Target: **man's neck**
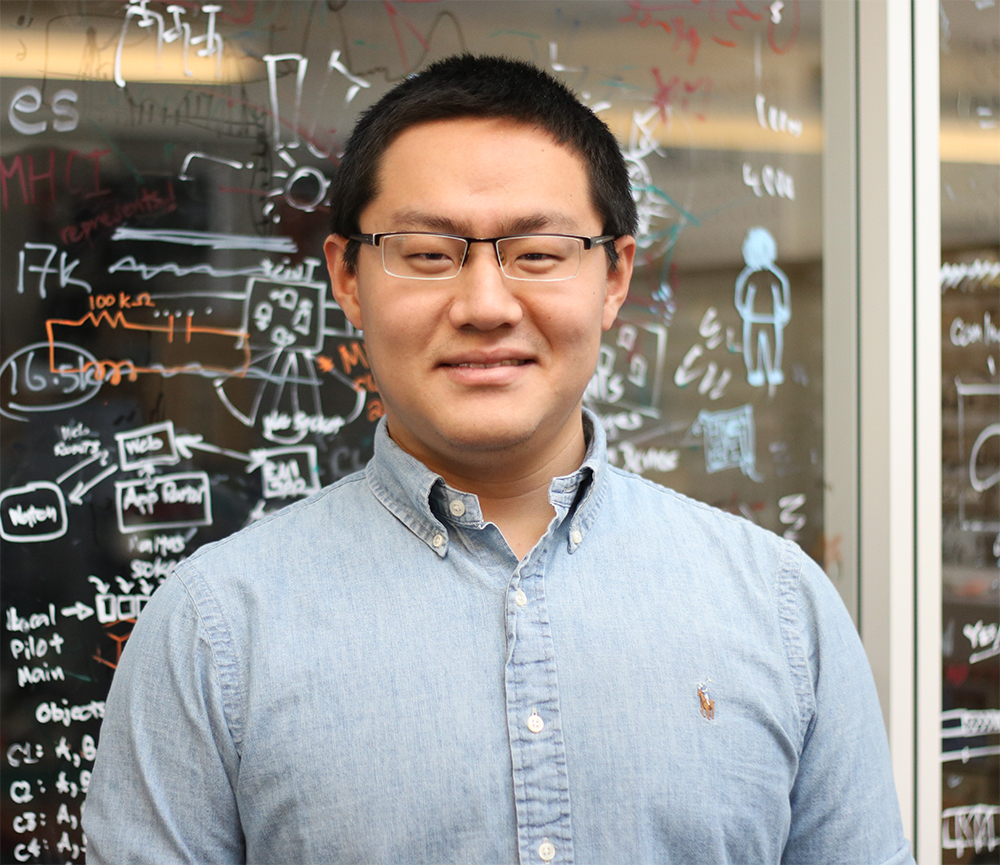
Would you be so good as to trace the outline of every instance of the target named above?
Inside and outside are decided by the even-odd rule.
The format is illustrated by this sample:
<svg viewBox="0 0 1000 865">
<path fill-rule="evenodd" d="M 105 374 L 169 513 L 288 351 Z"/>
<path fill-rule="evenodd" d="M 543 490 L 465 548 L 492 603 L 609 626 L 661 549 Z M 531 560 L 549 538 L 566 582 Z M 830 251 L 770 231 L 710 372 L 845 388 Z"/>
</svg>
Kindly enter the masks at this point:
<svg viewBox="0 0 1000 865">
<path fill-rule="evenodd" d="M 468 461 L 431 459 L 412 453 L 433 472 L 441 475 L 452 488 L 477 495 L 484 519 L 496 525 L 517 557 L 521 560 L 544 534 L 555 513 L 548 497 L 552 478 L 571 474 L 580 467 L 586 455 L 586 443 L 581 422 L 580 433 L 567 438 L 564 444 L 543 456 L 533 455 L 528 450 L 515 449 L 497 454 L 478 454 Z"/>
<path fill-rule="evenodd" d="M 534 546 L 545 532 L 556 512 L 549 501 L 549 489 L 552 479 L 560 474 L 567 474 L 578 468 L 582 460 L 582 456 L 573 466 L 564 471 L 540 471 L 524 476 L 495 481 L 444 475 L 446 482 L 454 488 L 473 493 L 478 497 L 484 520 L 494 523 L 498 527 L 517 558 L 522 559 Z"/>
</svg>

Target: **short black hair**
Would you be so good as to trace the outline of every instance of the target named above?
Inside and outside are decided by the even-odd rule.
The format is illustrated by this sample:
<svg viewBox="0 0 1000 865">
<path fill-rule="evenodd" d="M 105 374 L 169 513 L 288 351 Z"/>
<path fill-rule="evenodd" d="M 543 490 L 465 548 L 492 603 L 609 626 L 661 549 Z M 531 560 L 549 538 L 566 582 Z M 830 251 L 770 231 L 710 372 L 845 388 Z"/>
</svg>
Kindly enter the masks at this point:
<svg viewBox="0 0 1000 865">
<path fill-rule="evenodd" d="M 377 182 L 383 154 L 401 133 L 418 124 L 439 120 L 472 117 L 509 120 L 546 131 L 559 143 L 568 146 L 583 159 L 589 179 L 591 200 L 602 221 L 602 234 L 617 236 L 636 234 L 637 214 L 626 164 L 612 131 L 560 81 L 530 63 L 500 56 L 477 56 L 467 53 L 446 58 L 405 79 L 363 112 L 347 142 L 333 185 L 331 201 L 331 231 L 345 237 L 359 232 L 360 213 L 378 195 Z M 356 266 L 358 243 L 350 242 L 343 262 L 350 271 Z M 617 265 L 617 253 L 612 244 L 605 244 L 612 270 Z"/>
</svg>

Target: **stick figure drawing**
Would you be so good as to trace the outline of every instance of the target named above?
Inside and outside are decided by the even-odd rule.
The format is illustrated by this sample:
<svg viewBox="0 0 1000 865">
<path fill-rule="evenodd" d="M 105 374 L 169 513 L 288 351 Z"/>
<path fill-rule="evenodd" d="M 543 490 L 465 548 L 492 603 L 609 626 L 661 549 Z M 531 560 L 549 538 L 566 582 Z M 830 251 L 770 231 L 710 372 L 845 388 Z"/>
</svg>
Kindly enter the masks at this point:
<svg viewBox="0 0 1000 865">
<path fill-rule="evenodd" d="M 756 387 L 763 386 L 766 381 L 770 389 L 784 381 L 782 366 L 783 330 L 791 317 L 789 284 L 786 274 L 776 265 L 777 249 L 775 240 L 767 229 L 753 226 L 747 233 L 742 246 L 745 267 L 738 276 L 735 286 L 735 305 L 743 320 L 743 350 L 749 384 Z"/>
</svg>

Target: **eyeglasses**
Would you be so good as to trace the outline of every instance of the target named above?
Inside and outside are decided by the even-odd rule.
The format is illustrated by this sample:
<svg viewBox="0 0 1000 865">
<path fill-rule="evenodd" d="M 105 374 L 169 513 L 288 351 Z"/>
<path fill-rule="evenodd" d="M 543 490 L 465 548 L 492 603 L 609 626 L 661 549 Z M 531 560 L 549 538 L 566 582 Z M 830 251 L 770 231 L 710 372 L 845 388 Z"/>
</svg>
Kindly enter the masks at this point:
<svg viewBox="0 0 1000 865">
<path fill-rule="evenodd" d="M 373 234 L 352 234 L 348 239 L 381 248 L 383 268 L 387 274 L 402 278 L 426 280 L 442 280 L 454 278 L 462 271 L 471 243 L 488 243 L 493 244 L 501 271 L 511 279 L 529 281 L 554 281 L 570 279 L 579 274 L 583 252 L 614 240 L 613 236 L 592 237 L 555 234 L 533 234 L 488 238 L 478 238 L 420 232 L 390 232 Z"/>
</svg>

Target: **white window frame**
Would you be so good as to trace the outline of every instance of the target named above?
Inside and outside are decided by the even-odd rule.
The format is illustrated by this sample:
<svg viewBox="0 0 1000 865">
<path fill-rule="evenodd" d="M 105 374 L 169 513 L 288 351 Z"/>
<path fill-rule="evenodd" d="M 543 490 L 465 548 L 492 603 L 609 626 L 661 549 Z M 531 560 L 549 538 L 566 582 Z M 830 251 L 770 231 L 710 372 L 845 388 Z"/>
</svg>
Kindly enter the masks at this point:
<svg viewBox="0 0 1000 865">
<path fill-rule="evenodd" d="M 828 538 L 837 539 L 842 560 L 840 589 L 857 623 L 871 663 L 883 711 L 906 834 L 921 865 L 940 863 L 941 785 L 941 383 L 940 302 L 939 25 L 937 0 L 827 0 L 823 9 L 824 87 L 824 467 L 827 484 L 824 518 Z"/>
</svg>

